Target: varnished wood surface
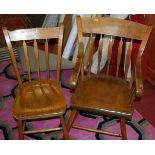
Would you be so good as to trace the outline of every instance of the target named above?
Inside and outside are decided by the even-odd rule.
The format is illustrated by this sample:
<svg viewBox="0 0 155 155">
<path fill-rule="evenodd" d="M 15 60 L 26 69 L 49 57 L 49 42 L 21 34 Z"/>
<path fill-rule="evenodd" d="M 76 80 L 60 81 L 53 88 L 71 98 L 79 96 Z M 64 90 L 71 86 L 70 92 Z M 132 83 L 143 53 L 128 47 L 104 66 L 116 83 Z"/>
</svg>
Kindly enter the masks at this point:
<svg viewBox="0 0 155 155">
<path fill-rule="evenodd" d="M 122 37 L 135 39 L 142 40 L 147 30 L 147 26 L 142 24 L 126 20 L 111 18 L 103 17 L 93 18 L 85 17 L 87 18 L 83 18 L 82 23 L 83 32 L 85 33 L 89 33 L 104 34 L 115 36 L 119 36 Z"/>
<path fill-rule="evenodd" d="M 47 28 L 20 29 L 11 31 L 8 31 L 7 28 L 3 28 L 5 38 L 10 54 L 16 76 L 19 83 L 19 87 L 12 109 L 13 116 L 18 120 L 19 128 L 19 139 L 24 139 L 24 134 L 37 133 L 57 130 L 60 128 L 37 130 L 25 132 L 24 127 L 25 121 L 30 120 L 46 119 L 58 117 L 62 125 L 62 128 L 64 132 L 64 138 L 69 139 L 67 128 L 63 118 L 63 114 L 65 113 L 67 105 L 66 100 L 61 88 L 60 80 L 60 75 L 61 55 L 62 49 L 63 31 L 64 27 L 61 23 L 59 27 Z M 23 42 L 23 49 L 25 60 L 26 67 L 28 74 L 28 81 L 23 83 L 21 78 L 18 66 L 14 55 L 12 42 L 19 42 L 17 41 Z M 49 58 L 48 53 L 49 51 L 48 40 L 54 38 L 58 39 L 57 58 L 56 78 L 52 80 L 49 73 Z M 41 38 L 42 42 L 44 38 L 45 42 L 45 50 L 44 54 L 46 66 L 47 76 L 46 80 L 41 79 L 40 72 L 40 64 L 39 57 L 38 42 Z M 30 60 L 28 53 L 27 42 L 25 42 L 30 40 L 33 41 L 34 53 L 34 61 L 36 66 L 36 70 L 38 77 L 38 79 L 33 80 L 31 76 Z"/>
<path fill-rule="evenodd" d="M 97 69 L 98 67 L 97 72 L 99 75 L 100 70 L 100 66 L 102 54 L 103 43 L 102 34 L 99 41 L 98 57 L 98 66 Z"/>
<path fill-rule="evenodd" d="M 129 44 L 127 49 L 127 53 L 125 65 L 125 80 L 127 80 L 127 73 L 128 71 L 131 58 L 132 46 L 132 39 Z"/>
<path fill-rule="evenodd" d="M 119 43 L 118 51 L 117 62 L 116 76 L 118 77 L 119 68 L 122 54 L 122 50 L 123 44 L 122 37 Z"/>
<path fill-rule="evenodd" d="M 29 40 L 42 39 L 40 38 L 45 39 L 57 38 L 59 33 L 59 28 L 57 27 L 55 28 L 36 28 L 26 29 L 22 29 L 11 31 L 9 32 L 10 40 L 11 41 Z"/>
<path fill-rule="evenodd" d="M 83 80 L 84 81 L 79 81 L 78 85 L 73 96 L 71 100 L 72 102 L 72 108 L 77 108 L 80 110 L 82 110 L 95 113 L 96 111 L 99 115 L 104 113 L 105 115 L 112 116 L 112 115 L 121 117 L 122 116 L 128 119 L 130 119 L 132 114 L 131 112 L 133 107 L 132 106 L 129 100 L 131 99 L 129 97 L 130 91 L 128 88 L 128 83 L 121 80 L 120 78 L 110 77 L 95 76 L 93 77 L 88 77 Z M 83 91 L 81 93 L 81 90 L 85 90 Z"/>
<path fill-rule="evenodd" d="M 113 45 L 114 41 L 112 38 L 112 36 L 109 42 L 108 53 L 108 54 L 107 66 L 106 75 L 109 75 L 109 69 L 111 60 L 112 50 Z"/>
<path fill-rule="evenodd" d="M 136 97 L 141 98 L 143 94 L 143 85 L 141 75 L 141 55 L 142 55 L 150 35 L 153 26 L 149 26 L 130 21 L 118 19 L 102 17 L 90 18 L 80 18 L 78 15 L 77 19 L 78 35 L 79 47 L 79 51 L 74 71 L 71 78 L 71 83 L 75 89 L 73 95 L 71 99 L 71 106 L 73 110 L 67 126 L 69 130 L 72 126 L 76 118 L 79 111 L 83 111 L 100 115 L 105 115 L 111 117 L 116 117 L 120 118 L 120 123 L 121 133 L 122 139 L 127 139 L 125 121 L 131 119 L 134 109 L 134 102 Z M 108 50 L 108 54 L 106 70 L 106 75 L 94 75 L 90 73 L 91 69 L 90 65 L 92 65 L 92 48 L 92 43 L 90 40 L 89 57 L 89 69 L 84 72 L 84 68 L 83 61 L 84 57 L 83 44 L 83 36 L 86 34 L 91 37 L 96 34 L 100 34 L 102 36 L 111 38 L 109 41 Z M 136 40 L 142 41 L 138 52 L 135 66 L 131 72 L 131 77 L 130 81 L 127 81 L 127 75 L 129 64 L 131 60 L 132 48 L 132 42 Z M 117 55 L 117 60 L 115 76 L 110 75 L 110 65 L 112 57 L 113 48 L 114 42 L 114 37 L 118 36 L 120 38 Z M 127 48 L 126 62 L 123 64 L 125 65 L 124 76 L 120 77 L 119 78 L 120 64 L 122 57 L 122 50 L 124 42 L 123 39 L 127 39 L 130 42 Z M 101 46 L 99 42 L 98 52 L 98 71 L 100 66 L 101 54 Z M 97 131 L 86 127 L 77 127 L 80 129 L 91 131 Z M 82 79 L 78 77 L 81 73 Z M 117 136 L 114 133 L 113 136 Z"/>
<path fill-rule="evenodd" d="M 142 55 L 152 29 L 152 26 L 148 26 L 143 24 L 140 24 L 135 22 L 118 19 L 108 18 L 104 17 L 88 18 L 83 18 L 77 17 L 78 34 L 79 48 L 79 52 L 77 57 L 77 61 L 75 69 L 71 78 L 71 84 L 72 82 L 75 86 L 77 81 L 78 76 L 76 76 L 80 74 L 80 70 L 81 72 L 82 78 L 84 75 L 84 68 L 80 69 L 82 65 L 83 67 L 83 61 L 84 54 L 83 49 L 83 35 L 86 33 L 90 34 L 91 37 L 93 33 L 102 34 L 108 35 L 111 38 L 109 42 L 108 55 L 107 68 L 106 75 L 109 75 L 109 69 L 111 60 L 112 52 L 113 45 L 114 41 L 113 37 L 116 36 L 121 38 L 125 38 L 130 39 L 131 43 L 134 40 L 141 40 L 141 44 L 139 49 L 135 67 L 134 74 L 134 78 L 136 85 L 135 85 L 139 92 L 141 91 L 141 96 L 142 94 L 143 88 L 140 86 L 142 82 L 140 77 L 141 75 L 141 69 L 140 65 L 141 61 L 141 55 Z M 117 66 L 116 75 L 118 76 L 122 51 L 123 41 L 120 41 L 118 50 L 117 59 Z M 129 64 L 131 56 L 132 48 L 132 44 L 129 44 L 127 57 L 125 74 L 127 74 Z M 88 69 L 90 72 L 90 68 L 92 57 L 91 50 L 90 48 L 89 60 L 90 64 Z M 90 40 L 90 47 L 91 49 L 93 43 Z M 101 50 L 100 47 L 99 50 Z M 139 85 L 136 84 L 139 83 Z M 139 97 L 140 93 L 138 96 Z"/>
<path fill-rule="evenodd" d="M 60 84 L 58 85 L 56 81 L 54 81 L 48 80 L 50 81 L 44 80 L 38 81 L 34 80 L 36 81 L 27 82 L 23 83 L 22 88 L 18 91 L 17 96 L 13 105 L 13 109 L 12 109 L 14 117 L 22 119 L 32 119 L 40 117 L 41 118 L 49 116 L 56 116 L 64 113 L 66 109 L 66 101 L 62 91 L 61 88 Z"/>
<path fill-rule="evenodd" d="M 70 14 L 65 14 L 64 21 L 63 20 L 64 28 L 64 35 L 63 39 L 64 37 L 63 42 L 62 51 L 63 51 L 67 42 L 69 35 L 71 31 L 72 25 L 72 16 L 74 15 Z"/>
</svg>

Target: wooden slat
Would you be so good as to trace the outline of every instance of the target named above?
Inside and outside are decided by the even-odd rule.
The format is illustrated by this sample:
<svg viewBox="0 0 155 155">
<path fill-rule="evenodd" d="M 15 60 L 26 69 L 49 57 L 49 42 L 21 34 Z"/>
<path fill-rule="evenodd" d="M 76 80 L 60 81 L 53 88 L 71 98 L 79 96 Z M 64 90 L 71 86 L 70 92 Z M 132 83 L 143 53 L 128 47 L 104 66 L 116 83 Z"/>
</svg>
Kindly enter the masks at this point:
<svg viewBox="0 0 155 155">
<path fill-rule="evenodd" d="M 97 72 L 99 75 L 100 70 L 100 66 L 102 54 L 103 43 L 102 34 L 99 42 L 98 56 L 98 67 Z"/>
<path fill-rule="evenodd" d="M 48 40 L 46 38 L 45 45 L 45 61 L 46 65 L 47 77 L 48 81 L 50 79 L 49 66 L 49 59 L 48 46 Z"/>
<path fill-rule="evenodd" d="M 28 54 L 26 42 L 24 40 L 23 43 L 23 48 L 25 60 L 27 70 L 28 74 L 28 78 L 30 82 L 31 80 L 30 67 L 30 62 Z"/>
<path fill-rule="evenodd" d="M 109 74 L 109 70 L 111 58 L 112 52 L 113 42 L 114 42 L 112 38 L 112 35 L 111 38 L 109 42 L 108 53 L 108 61 L 107 66 L 106 75 L 108 75 Z"/>
<path fill-rule="evenodd" d="M 117 63 L 116 76 L 118 76 L 120 63 L 121 59 L 122 51 L 123 42 L 121 37 L 121 39 L 119 43 L 118 51 L 117 58 Z"/>
<path fill-rule="evenodd" d="M 39 81 L 40 79 L 40 71 L 39 58 L 38 49 L 37 42 L 38 41 L 34 40 L 34 50 L 35 62 L 38 76 Z"/>
<path fill-rule="evenodd" d="M 88 67 L 86 68 L 88 68 L 89 63 L 88 65 L 89 53 L 89 49 L 90 51 L 89 47 L 90 41 L 90 37 L 88 38 L 88 44 L 87 42 L 86 48 L 84 54 L 84 65 Z M 95 38 L 97 37 L 93 37 L 92 40 L 92 42 L 95 42 Z M 83 38 L 86 40 L 87 40 L 87 39 Z"/>
<path fill-rule="evenodd" d="M 24 134 L 32 134 L 45 132 L 56 131 L 62 130 L 62 127 L 58 127 L 56 128 L 46 129 L 38 130 L 28 131 L 24 131 Z"/>
<path fill-rule="evenodd" d="M 92 132 L 96 132 L 102 134 L 114 136 L 119 137 L 121 137 L 121 135 L 117 133 L 114 133 L 106 131 L 95 129 L 81 126 L 75 125 L 71 126 L 76 129 L 84 130 L 87 131 Z"/>
<path fill-rule="evenodd" d="M 89 65 L 88 70 L 88 74 L 90 77 L 92 63 L 93 53 L 93 45 L 94 43 L 92 37 L 92 32 L 90 35 L 89 49 L 89 60 L 88 58 Z"/>
<path fill-rule="evenodd" d="M 81 69 L 81 79 L 84 80 L 84 63 L 82 58 L 81 62 L 82 60 Z"/>
<path fill-rule="evenodd" d="M 126 56 L 125 69 L 125 80 L 127 80 L 127 75 L 129 67 L 131 55 L 133 43 L 133 40 L 131 40 L 130 45 L 129 43 Z"/>
</svg>

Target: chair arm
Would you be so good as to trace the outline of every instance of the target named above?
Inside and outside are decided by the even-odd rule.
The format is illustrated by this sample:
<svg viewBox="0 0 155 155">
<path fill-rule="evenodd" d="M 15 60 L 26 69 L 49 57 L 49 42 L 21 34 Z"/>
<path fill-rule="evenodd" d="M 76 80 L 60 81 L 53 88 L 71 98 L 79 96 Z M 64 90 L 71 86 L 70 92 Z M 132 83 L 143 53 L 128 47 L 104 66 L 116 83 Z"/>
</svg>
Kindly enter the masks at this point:
<svg viewBox="0 0 155 155">
<path fill-rule="evenodd" d="M 136 96 L 137 98 L 141 98 L 143 95 L 143 85 L 141 73 L 141 59 L 139 59 L 136 65 L 135 69 L 135 73 L 134 80 L 136 88 Z"/>
</svg>

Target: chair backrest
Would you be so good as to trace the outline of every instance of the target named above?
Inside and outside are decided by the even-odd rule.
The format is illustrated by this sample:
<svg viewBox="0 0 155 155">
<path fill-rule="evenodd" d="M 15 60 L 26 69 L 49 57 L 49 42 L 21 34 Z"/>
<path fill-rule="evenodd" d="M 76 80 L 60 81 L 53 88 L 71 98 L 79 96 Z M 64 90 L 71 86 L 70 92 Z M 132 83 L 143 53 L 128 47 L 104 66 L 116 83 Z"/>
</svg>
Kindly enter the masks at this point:
<svg viewBox="0 0 155 155">
<path fill-rule="evenodd" d="M 82 18 L 78 16 L 77 16 L 76 20 L 77 20 L 78 37 L 79 45 L 79 50 L 78 57 L 77 59 L 81 57 L 84 57 L 83 48 L 84 50 L 83 43 L 83 35 L 88 36 L 90 37 L 89 46 L 89 53 L 87 65 L 88 65 L 88 75 L 90 75 L 93 57 L 94 36 L 97 34 L 101 35 L 99 42 L 98 51 L 98 67 L 97 65 L 99 75 L 102 52 L 102 49 L 104 45 L 104 43 L 102 44 L 104 35 L 109 37 L 108 53 L 107 64 L 106 74 L 108 77 L 109 73 L 109 70 L 111 59 L 114 40 L 115 37 L 119 37 L 120 39 L 118 47 L 117 60 L 116 72 L 116 76 L 118 76 L 121 59 L 123 45 L 124 43 L 124 38 L 126 38 L 129 42 L 129 44 L 127 48 L 126 61 L 124 64 L 125 66 L 124 77 L 126 81 L 127 79 L 127 74 L 129 67 L 133 45 L 133 41 L 138 40 L 140 40 L 140 45 L 137 57 L 136 64 L 137 65 L 141 65 L 141 56 L 144 50 L 149 37 L 152 29 L 152 26 L 148 26 L 143 24 L 138 23 L 127 20 L 117 19 L 113 18 L 103 17 L 87 18 L 89 17 Z M 81 71 L 81 75 L 84 76 L 84 61 L 82 67 Z"/>
<path fill-rule="evenodd" d="M 17 64 L 13 50 L 13 43 L 16 42 L 16 43 L 22 41 L 23 49 L 25 60 L 25 62 L 28 74 L 28 80 L 31 81 L 31 73 L 30 63 L 27 46 L 27 41 L 33 41 L 34 53 L 34 60 L 36 65 L 36 69 L 38 77 L 38 80 L 41 80 L 40 73 L 39 55 L 38 51 L 38 45 L 37 40 L 45 40 L 45 57 L 47 76 L 47 80 L 51 79 L 50 78 L 49 65 L 49 45 L 48 43 L 49 39 L 58 39 L 57 57 L 57 61 L 56 78 L 57 82 L 59 82 L 60 74 L 61 56 L 62 45 L 63 35 L 63 31 L 64 27 L 61 23 L 59 27 L 45 28 L 38 28 L 24 29 L 20 29 L 12 31 L 6 30 L 8 29 L 4 27 L 3 30 L 4 35 L 10 54 L 11 59 L 14 67 L 14 70 L 16 74 L 19 84 L 19 86 L 22 86 L 22 81 L 20 76 L 20 72 Z"/>
</svg>

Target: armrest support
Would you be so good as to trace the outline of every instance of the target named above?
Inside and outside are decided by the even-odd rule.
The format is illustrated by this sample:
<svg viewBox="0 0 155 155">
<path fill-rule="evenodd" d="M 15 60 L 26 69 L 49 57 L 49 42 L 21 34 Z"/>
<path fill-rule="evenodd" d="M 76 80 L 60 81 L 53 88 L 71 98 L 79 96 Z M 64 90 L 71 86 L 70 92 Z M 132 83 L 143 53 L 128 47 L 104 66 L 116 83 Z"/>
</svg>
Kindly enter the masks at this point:
<svg viewBox="0 0 155 155">
<path fill-rule="evenodd" d="M 141 59 L 139 58 L 136 64 L 135 71 L 135 73 L 134 80 L 136 88 L 136 96 L 137 98 L 141 98 L 143 95 L 143 84 L 141 74 Z"/>
<path fill-rule="evenodd" d="M 70 83 L 72 88 L 74 89 L 77 84 L 78 78 L 79 77 L 83 62 L 83 46 L 81 42 L 79 45 L 79 49 L 77 58 L 75 66 L 73 72 L 71 76 Z"/>
<path fill-rule="evenodd" d="M 145 48 L 150 35 L 153 28 L 153 26 L 148 26 L 148 28 L 146 32 L 146 35 L 145 35 L 141 44 L 139 50 L 138 54 L 137 59 L 135 70 L 134 80 L 136 87 L 136 97 L 141 98 L 143 94 L 143 85 L 141 75 L 141 55 L 142 55 Z"/>
</svg>

